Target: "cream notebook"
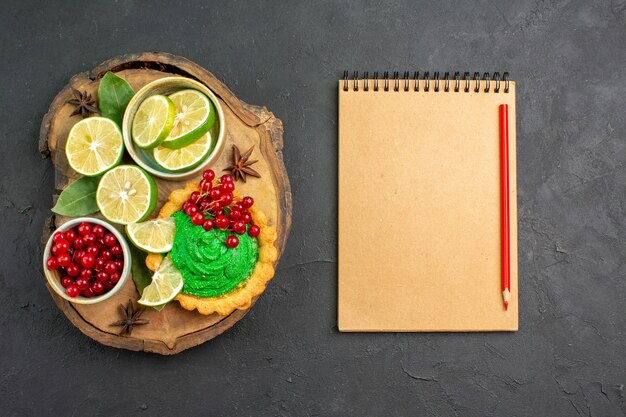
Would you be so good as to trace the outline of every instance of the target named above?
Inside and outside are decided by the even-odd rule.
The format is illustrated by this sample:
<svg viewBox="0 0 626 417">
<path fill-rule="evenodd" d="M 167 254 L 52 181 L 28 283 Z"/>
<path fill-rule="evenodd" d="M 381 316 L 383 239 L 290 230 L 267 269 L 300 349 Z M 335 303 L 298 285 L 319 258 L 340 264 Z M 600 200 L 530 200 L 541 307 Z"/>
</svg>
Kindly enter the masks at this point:
<svg viewBox="0 0 626 417">
<path fill-rule="evenodd" d="M 513 331 L 518 329 L 517 220 L 515 86 L 506 74 L 470 78 L 468 73 L 440 79 L 398 77 L 397 73 L 391 78 L 371 79 L 347 78 L 339 82 L 339 133 L 338 326 L 340 331 Z M 499 107 L 502 103 L 509 105 L 509 170 L 511 295 L 508 311 L 504 310 L 501 289 L 501 251 Z"/>
</svg>

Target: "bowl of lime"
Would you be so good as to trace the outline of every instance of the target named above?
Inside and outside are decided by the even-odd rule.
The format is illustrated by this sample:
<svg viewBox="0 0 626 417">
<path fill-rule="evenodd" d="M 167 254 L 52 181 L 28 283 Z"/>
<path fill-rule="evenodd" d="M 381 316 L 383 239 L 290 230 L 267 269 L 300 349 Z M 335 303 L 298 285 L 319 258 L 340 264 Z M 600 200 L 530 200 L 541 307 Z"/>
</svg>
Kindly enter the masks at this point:
<svg viewBox="0 0 626 417">
<path fill-rule="evenodd" d="M 181 180 L 195 176 L 218 159 L 224 145 L 224 116 L 222 108 L 217 98 L 211 90 L 201 83 L 191 79 L 182 77 L 166 77 L 148 83 L 135 94 L 129 103 L 123 116 L 122 131 L 125 146 L 129 154 L 138 165 L 155 176 L 169 180 Z"/>
</svg>

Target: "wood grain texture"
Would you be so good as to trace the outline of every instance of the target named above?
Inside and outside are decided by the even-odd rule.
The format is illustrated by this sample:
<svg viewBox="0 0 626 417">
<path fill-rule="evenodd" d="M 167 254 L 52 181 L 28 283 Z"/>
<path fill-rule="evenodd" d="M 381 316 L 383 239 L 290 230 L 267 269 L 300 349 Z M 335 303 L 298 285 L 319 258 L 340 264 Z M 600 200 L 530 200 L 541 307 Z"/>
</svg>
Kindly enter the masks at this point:
<svg viewBox="0 0 626 417">
<path fill-rule="evenodd" d="M 225 144 L 223 153 L 212 167 L 218 174 L 230 164 L 232 143 L 244 150 L 254 145 L 253 157 L 260 161 L 254 166 L 262 175 L 261 179 L 252 178 L 245 183 L 237 182 L 237 188 L 243 195 L 253 195 L 258 207 L 266 213 L 269 223 L 276 228 L 278 236 L 276 244 L 280 258 L 291 226 L 292 203 L 290 185 L 282 158 L 283 136 L 283 124 L 266 108 L 247 104 L 238 99 L 228 88 L 211 73 L 188 59 L 164 53 L 151 52 L 120 56 L 107 61 L 88 72 L 75 75 L 53 100 L 42 122 L 39 141 L 39 150 L 44 157 L 50 157 L 55 167 L 55 183 L 58 191 L 64 188 L 78 176 L 68 167 L 63 150 L 69 129 L 79 120 L 79 116 L 69 117 L 73 107 L 65 103 L 71 96 L 71 87 L 86 90 L 96 96 L 99 81 L 107 71 L 112 71 L 128 81 L 136 91 L 148 82 L 167 76 L 177 75 L 191 78 L 203 83 L 214 92 L 223 108 L 225 117 Z M 174 354 L 212 339 L 231 327 L 246 314 L 248 310 L 238 310 L 225 317 L 216 315 L 206 316 L 184 310 L 176 302 L 170 303 L 161 313 L 149 308 L 144 315 L 151 323 L 136 328 L 130 337 L 117 336 L 118 329 L 108 325 L 118 318 L 117 306 L 131 299 L 136 300 L 138 295 L 133 282 L 129 281 L 113 298 L 94 305 L 75 305 L 64 300 L 49 289 L 52 296 L 60 309 L 79 330 L 91 338 L 106 345 L 130 350 L 152 352 L 166 355 Z M 159 189 L 159 203 L 155 215 L 172 190 L 184 186 L 184 182 L 172 182 L 156 179 Z M 57 215 L 46 224 L 42 240 L 46 239 L 55 228 L 68 219 Z"/>
</svg>

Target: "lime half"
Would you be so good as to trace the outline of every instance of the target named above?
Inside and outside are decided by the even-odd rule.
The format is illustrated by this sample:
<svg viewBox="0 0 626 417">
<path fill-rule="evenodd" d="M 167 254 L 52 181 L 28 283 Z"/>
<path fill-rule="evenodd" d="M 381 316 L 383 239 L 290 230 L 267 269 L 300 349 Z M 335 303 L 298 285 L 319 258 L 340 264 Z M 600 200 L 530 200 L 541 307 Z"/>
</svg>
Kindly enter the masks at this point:
<svg viewBox="0 0 626 417">
<path fill-rule="evenodd" d="M 155 208 L 157 201 L 157 187 L 153 178 L 142 169 L 134 165 L 121 165 L 105 173 L 101 179 L 96 194 L 96 200 L 102 214 L 109 221 L 120 224 L 126 224 L 139 222 L 145 219 Z"/>
<path fill-rule="evenodd" d="M 132 137 L 135 144 L 142 149 L 151 149 L 162 143 L 168 136 L 174 124 L 174 119 L 176 115 L 175 107 L 173 103 L 168 97 L 160 95 L 153 95 L 144 100 L 140 105 L 133 119 L 132 126 Z"/>
<path fill-rule="evenodd" d="M 169 96 L 175 107 L 176 113 L 173 127 L 168 136 L 162 144 L 165 147 L 173 149 L 179 149 L 193 143 L 209 131 L 215 120 L 215 108 L 207 96 L 196 90 L 189 89 L 179 91 Z"/>
<path fill-rule="evenodd" d="M 65 147 L 66 154 L 69 165 L 77 172 L 86 176 L 97 176 L 117 165 L 121 160 L 124 149 L 121 131 L 115 122 L 107 118 L 101 117 L 89 117 L 80 121 L 73 126 L 69 133 Z"/>
<path fill-rule="evenodd" d="M 179 270 L 175 268 L 168 254 L 163 260 L 160 266 L 153 275 L 151 284 L 146 287 L 143 291 L 142 296 L 138 301 L 139 304 L 151 307 L 158 307 L 174 299 L 183 288 L 183 279 Z"/>
<path fill-rule="evenodd" d="M 170 149 L 163 146 L 159 146 L 153 149 L 153 154 L 155 161 L 165 169 L 176 172 L 189 170 L 195 167 L 201 163 L 211 151 L 213 146 L 211 134 L 208 132 L 203 136 L 191 144 L 179 149 Z"/>
<path fill-rule="evenodd" d="M 126 226 L 127 235 L 133 244 L 140 249 L 146 252 L 153 253 L 164 253 L 169 252 L 172 248 L 176 229 L 174 218 L 169 218 L 152 220 L 138 223 L 131 223 Z"/>
</svg>

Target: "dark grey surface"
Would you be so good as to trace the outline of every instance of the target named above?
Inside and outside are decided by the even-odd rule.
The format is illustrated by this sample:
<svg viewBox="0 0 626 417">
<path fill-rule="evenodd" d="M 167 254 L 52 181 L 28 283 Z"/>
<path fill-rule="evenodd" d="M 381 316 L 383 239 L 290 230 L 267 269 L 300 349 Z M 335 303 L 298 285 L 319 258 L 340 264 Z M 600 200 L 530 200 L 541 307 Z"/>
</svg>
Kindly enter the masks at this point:
<svg viewBox="0 0 626 417">
<path fill-rule="evenodd" d="M 2 230 L 0 281 L 0 407 L 2 415 L 150 415 L 517 416 L 623 416 L 626 412 L 625 385 L 626 214 L 626 121 L 626 6 L 623 0 L 608 2 L 562 1 L 474 2 L 456 5 L 451 2 L 406 2 L 399 3 L 298 1 L 279 6 L 268 2 L 123 2 L 13 2 L 0 10 L 0 115 L 0 210 Z M 215 73 L 245 102 L 267 105 L 285 124 L 285 159 L 293 190 L 294 226 L 275 279 L 251 313 L 230 331 L 213 341 L 170 358 L 103 347 L 77 331 L 55 306 L 45 288 L 40 270 L 40 233 L 51 202 L 53 175 L 50 161 L 39 158 L 36 144 L 41 119 L 53 97 L 71 76 L 116 55 L 154 49 L 186 56 Z M 337 104 L 336 81 L 344 69 L 369 70 L 510 71 L 517 84 L 519 203 L 520 332 L 511 334 L 338 334 L 336 326 L 336 198 Z M 381 200 L 372 200 L 363 209 L 381 209 Z M 373 229 L 371 233 L 384 243 L 384 231 Z"/>
</svg>

